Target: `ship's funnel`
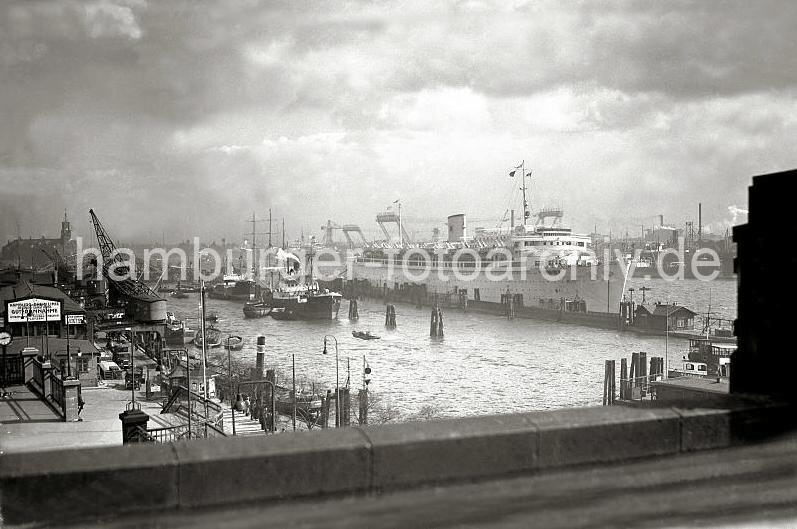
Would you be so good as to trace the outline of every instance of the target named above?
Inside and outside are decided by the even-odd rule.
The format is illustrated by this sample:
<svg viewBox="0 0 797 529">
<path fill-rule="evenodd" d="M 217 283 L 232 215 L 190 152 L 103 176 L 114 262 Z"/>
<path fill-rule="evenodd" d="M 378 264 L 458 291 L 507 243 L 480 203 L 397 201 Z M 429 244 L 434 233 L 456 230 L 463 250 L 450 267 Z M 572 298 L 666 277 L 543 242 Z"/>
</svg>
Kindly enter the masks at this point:
<svg viewBox="0 0 797 529">
<path fill-rule="evenodd" d="M 465 214 L 456 214 L 448 217 L 448 242 L 457 242 L 464 241 L 466 237 L 466 219 Z"/>
</svg>

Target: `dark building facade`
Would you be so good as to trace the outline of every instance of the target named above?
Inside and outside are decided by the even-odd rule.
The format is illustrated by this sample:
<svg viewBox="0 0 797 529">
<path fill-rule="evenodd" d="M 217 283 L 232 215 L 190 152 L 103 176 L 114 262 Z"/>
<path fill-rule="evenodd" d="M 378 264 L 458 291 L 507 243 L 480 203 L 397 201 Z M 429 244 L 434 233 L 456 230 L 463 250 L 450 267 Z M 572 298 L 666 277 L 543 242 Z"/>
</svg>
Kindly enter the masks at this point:
<svg viewBox="0 0 797 529">
<path fill-rule="evenodd" d="M 734 240 L 738 246 L 735 265 L 738 281 L 738 317 L 734 325 L 739 347 L 732 357 L 730 388 L 731 393 L 761 394 L 795 402 L 794 374 L 797 369 L 797 357 L 785 337 L 793 324 L 791 304 L 797 294 L 797 284 L 788 274 L 797 267 L 797 252 L 785 244 L 783 234 L 792 232 L 795 225 L 792 188 L 797 181 L 797 170 L 755 176 L 749 190 L 749 210 L 748 223 L 734 228 Z"/>
<path fill-rule="evenodd" d="M 52 239 L 43 237 L 35 239 L 31 238 L 26 239 L 20 238 L 8 242 L 0 251 L 0 265 L 22 268 L 41 268 L 52 264 L 52 257 L 56 256 L 56 252 L 66 259 L 76 253 L 76 243 L 72 239 L 71 225 L 65 211 L 59 238 Z"/>
</svg>

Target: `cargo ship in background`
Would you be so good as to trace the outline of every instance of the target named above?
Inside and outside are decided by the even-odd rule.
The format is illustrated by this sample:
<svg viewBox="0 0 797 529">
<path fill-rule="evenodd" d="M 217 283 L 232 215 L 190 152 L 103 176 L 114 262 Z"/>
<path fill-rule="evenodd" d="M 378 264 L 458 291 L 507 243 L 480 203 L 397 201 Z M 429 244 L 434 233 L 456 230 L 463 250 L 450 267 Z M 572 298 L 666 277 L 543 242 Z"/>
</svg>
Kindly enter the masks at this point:
<svg viewBox="0 0 797 529">
<path fill-rule="evenodd" d="M 351 280 L 347 281 L 346 290 L 348 295 L 376 295 L 420 304 L 447 303 L 473 310 L 516 316 L 577 323 L 607 328 L 619 328 L 619 310 L 624 291 L 628 265 L 623 259 L 603 261 L 594 256 L 591 236 L 572 233 L 571 229 L 562 225 L 563 212 L 562 208 L 542 209 L 532 217 L 528 204 L 529 196 L 525 181 L 530 174 L 523 174 L 523 222 L 515 227 L 513 221 L 508 228 L 480 229 L 474 237 L 468 235 L 465 214 L 448 216 L 448 240 L 414 245 L 408 238 L 401 221 L 400 206 L 398 215 L 387 212 L 377 217 L 378 221 L 393 221 L 399 224 L 399 243 L 374 244 L 353 258 Z M 558 280 L 549 280 L 550 276 L 564 276 Z"/>
</svg>

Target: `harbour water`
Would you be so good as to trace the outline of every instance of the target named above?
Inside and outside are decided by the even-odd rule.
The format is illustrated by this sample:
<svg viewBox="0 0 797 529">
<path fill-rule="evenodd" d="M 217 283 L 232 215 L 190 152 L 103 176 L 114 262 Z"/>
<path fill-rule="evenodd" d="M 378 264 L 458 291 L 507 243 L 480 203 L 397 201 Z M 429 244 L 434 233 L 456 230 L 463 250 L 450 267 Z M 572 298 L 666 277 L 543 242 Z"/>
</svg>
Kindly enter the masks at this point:
<svg viewBox="0 0 797 529">
<path fill-rule="evenodd" d="M 410 417 L 426 406 L 432 406 L 440 416 L 462 416 L 599 405 L 602 393 L 604 360 L 630 357 L 632 352 L 645 351 L 651 356 L 664 356 L 666 347 L 671 366 L 679 365 L 688 341 L 636 334 L 525 319 L 508 320 L 497 316 L 463 312 L 452 308 L 444 311 L 445 337 L 442 341 L 429 339 L 430 308 L 419 309 L 407 304 L 397 304 L 397 330 L 384 330 L 385 305 L 379 300 L 360 300 L 359 320 L 351 323 L 347 318 L 348 301 L 344 301 L 337 321 L 277 321 L 269 317 L 249 320 L 242 318 L 242 303 L 209 299 L 207 308 L 219 315 L 218 329 L 245 337 L 244 349 L 231 354 L 247 365 L 254 365 L 256 352 L 255 338 L 260 335 L 266 336 L 266 364 L 289 376 L 294 353 L 298 380 L 313 380 L 330 390 L 335 386 L 335 343 L 330 339 L 327 355 L 322 355 L 324 334 L 338 339 L 340 363 L 340 384 L 344 384 L 348 375 L 347 363 L 350 359 L 351 388 L 361 388 L 363 354 L 372 370 L 370 389 L 404 417 Z M 628 287 L 648 286 L 647 302 L 664 301 L 680 303 L 699 313 L 707 312 L 711 297 L 711 310 L 718 317 L 733 319 L 736 313 L 736 281 L 703 282 L 692 280 L 670 282 L 659 279 L 629 279 Z M 198 314 L 198 294 L 185 299 L 169 299 L 170 308 L 181 318 L 196 319 Z M 363 341 L 352 336 L 352 330 L 369 330 L 381 336 L 380 340 Z M 222 348 L 210 352 L 210 357 L 227 354 Z M 278 383 L 289 384 L 291 380 L 282 378 Z M 642 300 L 637 289 L 634 300 Z"/>
</svg>

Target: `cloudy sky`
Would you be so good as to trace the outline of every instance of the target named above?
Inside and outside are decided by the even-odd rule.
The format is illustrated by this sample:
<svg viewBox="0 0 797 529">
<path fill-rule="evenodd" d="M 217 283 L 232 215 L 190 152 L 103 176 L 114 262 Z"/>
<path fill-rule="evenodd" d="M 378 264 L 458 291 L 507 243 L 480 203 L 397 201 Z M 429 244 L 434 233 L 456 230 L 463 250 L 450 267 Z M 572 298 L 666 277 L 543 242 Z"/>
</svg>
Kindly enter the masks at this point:
<svg viewBox="0 0 797 529">
<path fill-rule="evenodd" d="M 208 239 L 241 238 L 252 211 L 286 218 L 291 236 L 302 228 L 317 233 L 322 222 L 359 223 L 371 233 L 375 213 L 401 197 L 406 217 L 421 223 L 463 211 L 485 225 L 508 209 L 516 184 L 506 174 L 523 159 L 534 172 L 532 207 L 561 204 L 576 229 L 635 230 L 659 213 L 674 224 L 697 218 L 697 201 L 704 203 L 704 219 L 719 226 L 731 219 L 729 205 L 744 208 L 751 175 L 797 166 L 797 104 L 794 97 L 797 84 L 797 3 L 792 1 L 598 2 L 523 1 L 399 2 L 191 0 L 23 1 L 0 5 L 0 236 L 56 234 L 64 207 L 69 210 L 77 231 L 90 235 L 87 210 L 93 207 L 116 238 L 174 239 L 196 234 Z"/>
</svg>

